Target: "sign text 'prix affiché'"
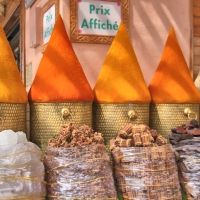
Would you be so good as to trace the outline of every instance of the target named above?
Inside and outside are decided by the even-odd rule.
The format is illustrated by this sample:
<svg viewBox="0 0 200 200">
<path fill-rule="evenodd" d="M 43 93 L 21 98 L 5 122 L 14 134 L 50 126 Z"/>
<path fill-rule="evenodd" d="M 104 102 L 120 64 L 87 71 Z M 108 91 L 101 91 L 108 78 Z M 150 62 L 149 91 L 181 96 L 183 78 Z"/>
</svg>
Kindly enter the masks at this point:
<svg viewBox="0 0 200 200">
<path fill-rule="evenodd" d="M 78 33 L 81 34 L 104 35 L 111 36 L 115 36 L 121 21 L 121 3 L 116 1 L 116 2 L 89 0 L 78 0 Z"/>
<path fill-rule="evenodd" d="M 43 43 L 46 44 L 49 40 L 55 24 L 55 5 L 52 6 L 44 13 L 43 18 Z"/>
</svg>

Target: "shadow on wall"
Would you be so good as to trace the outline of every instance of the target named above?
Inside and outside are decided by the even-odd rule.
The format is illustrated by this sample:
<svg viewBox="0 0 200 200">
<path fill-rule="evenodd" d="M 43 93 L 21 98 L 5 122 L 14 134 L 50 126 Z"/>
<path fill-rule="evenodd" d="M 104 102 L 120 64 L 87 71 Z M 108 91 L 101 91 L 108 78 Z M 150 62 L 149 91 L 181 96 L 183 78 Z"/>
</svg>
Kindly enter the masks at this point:
<svg viewBox="0 0 200 200">
<path fill-rule="evenodd" d="M 172 25 L 174 26 L 175 32 L 180 45 L 187 62 L 189 64 L 190 37 L 190 0 L 183 1 L 181 0 L 175 0 L 171 1 L 165 0 L 130 0 L 130 35 L 135 51 L 146 81 L 148 87 L 150 82 L 159 63 L 169 31 Z"/>
</svg>

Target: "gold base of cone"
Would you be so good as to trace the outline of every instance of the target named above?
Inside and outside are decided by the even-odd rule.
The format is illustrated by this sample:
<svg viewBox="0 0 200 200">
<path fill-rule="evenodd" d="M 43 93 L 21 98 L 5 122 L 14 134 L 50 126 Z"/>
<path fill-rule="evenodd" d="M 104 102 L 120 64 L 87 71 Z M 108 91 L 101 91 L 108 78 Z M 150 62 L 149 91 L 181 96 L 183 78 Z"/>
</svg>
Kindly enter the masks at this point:
<svg viewBox="0 0 200 200">
<path fill-rule="evenodd" d="M 144 124 L 149 125 L 149 104 L 108 104 L 94 103 L 93 106 L 93 126 L 95 131 L 103 133 L 105 144 L 108 150 L 109 150 L 109 148 L 110 140 L 116 136 L 121 127 L 128 123 L 137 124 Z M 131 111 L 135 111 L 135 118 L 134 115 L 132 119 L 130 119 L 130 115 L 129 115 Z"/>
<path fill-rule="evenodd" d="M 14 103 L 0 103 L 0 131 L 4 130 L 8 130 L 10 129 L 14 131 L 15 132 L 20 131 L 24 131 L 22 132 L 26 133 L 26 104 Z"/>
<path fill-rule="evenodd" d="M 67 124 L 71 122 L 75 126 L 87 125 L 91 127 L 92 125 L 92 103 L 90 102 L 71 102 L 67 103 L 30 103 L 30 129 L 31 141 L 38 145 L 41 149 L 43 153 L 46 149 L 48 141 L 51 138 L 60 131 L 62 125 Z"/>
<path fill-rule="evenodd" d="M 171 134 L 171 129 L 186 123 L 188 121 L 192 119 L 197 117 L 197 121 L 199 122 L 199 104 L 152 104 L 154 103 L 150 104 L 150 127 L 153 129 L 157 130 L 157 132 L 167 139 L 168 139 L 170 132 Z M 188 116 L 187 114 L 184 114 L 184 110 L 187 108 L 189 108 L 190 109 L 192 113 Z"/>
</svg>

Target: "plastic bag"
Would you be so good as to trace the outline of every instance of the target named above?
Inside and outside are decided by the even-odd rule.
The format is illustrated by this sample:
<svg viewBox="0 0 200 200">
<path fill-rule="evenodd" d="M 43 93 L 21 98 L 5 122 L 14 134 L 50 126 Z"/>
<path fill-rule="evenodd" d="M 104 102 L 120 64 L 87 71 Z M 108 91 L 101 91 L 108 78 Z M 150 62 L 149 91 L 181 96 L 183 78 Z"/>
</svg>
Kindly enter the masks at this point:
<svg viewBox="0 0 200 200">
<path fill-rule="evenodd" d="M 171 145 L 167 144 L 166 145 L 155 147 L 117 147 L 112 150 L 112 154 L 114 162 L 114 175 L 117 180 L 117 184 L 118 188 L 122 195 L 124 200 L 128 199 L 131 200 L 147 200 L 151 199 L 156 200 L 166 199 L 181 200 L 180 184 L 179 186 L 178 172 L 176 163 L 174 153 L 171 148 Z"/>
<path fill-rule="evenodd" d="M 182 141 L 173 146 L 173 149 L 178 153 L 176 153 L 178 162 L 179 172 L 180 170 L 179 177 L 180 181 L 186 195 L 188 199 L 192 199 L 199 200 L 200 198 L 200 138 L 198 137 L 194 137 L 194 138 Z"/>
<path fill-rule="evenodd" d="M 46 172 L 47 188 L 48 197 L 50 200 L 57 199 L 101 199 L 103 200 L 108 199 L 112 200 L 117 199 L 117 195 L 115 189 L 112 171 L 111 169 L 109 156 L 108 156 L 105 145 L 99 144 L 93 144 L 95 145 L 79 146 L 80 147 L 67 148 L 59 147 L 61 148 L 48 147 L 46 153 L 44 160 L 45 168 Z"/>
<path fill-rule="evenodd" d="M 46 186 L 44 180 L 44 166 L 40 159 L 42 154 L 40 149 L 34 144 L 30 142 L 24 143 L 19 143 L 15 145 L 6 145 L 0 146 L 0 199 L 5 199 L 3 200 L 10 199 L 35 199 L 33 200 L 41 199 L 45 199 L 46 193 Z"/>
</svg>

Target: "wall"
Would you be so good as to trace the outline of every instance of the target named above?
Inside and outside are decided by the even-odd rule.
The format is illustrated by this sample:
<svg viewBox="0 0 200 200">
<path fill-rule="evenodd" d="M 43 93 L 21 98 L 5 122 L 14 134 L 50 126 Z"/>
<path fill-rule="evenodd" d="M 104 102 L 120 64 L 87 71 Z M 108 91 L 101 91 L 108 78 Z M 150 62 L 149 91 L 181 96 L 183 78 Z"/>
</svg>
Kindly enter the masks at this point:
<svg viewBox="0 0 200 200">
<path fill-rule="evenodd" d="M 129 27 L 130 31 L 130 38 L 139 62 L 147 85 L 149 85 L 159 62 L 171 26 L 174 26 L 176 34 L 186 60 L 189 66 L 190 60 L 190 40 L 191 34 L 190 25 L 190 0 L 130 0 L 130 23 Z M 111 45 L 97 44 L 91 44 L 73 43 L 74 49 L 92 88 L 93 88 L 96 82 L 98 75 L 110 46 Z M 29 33 L 31 25 L 30 18 L 31 13 L 35 7 L 42 7 L 48 0 L 37 0 L 32 7 L 26 10 L 26 64 L 32 61 L 32 72 L 34 77 L 38 66 L 42 56 L 40 46 L 36 48 L 29 48 Z M 69 0 L 60 0 L 60 13 L 64 21 L 68 34 L 70 29 L 70 20 Z"/>
<path fill-rule="evenodd" d="M 196 78 L 200 70 L 200 0 L 193 0 L 193 48 L 194 52 L 193 50 L 194 72 L 194 78 Z"/>
</svg>

